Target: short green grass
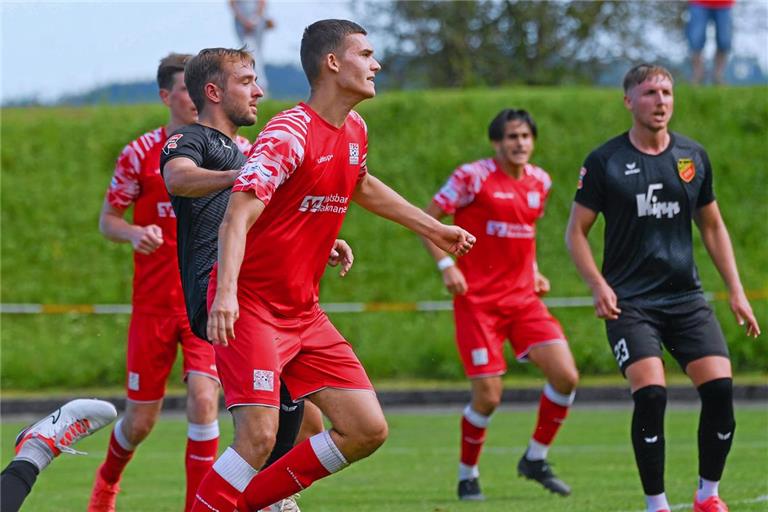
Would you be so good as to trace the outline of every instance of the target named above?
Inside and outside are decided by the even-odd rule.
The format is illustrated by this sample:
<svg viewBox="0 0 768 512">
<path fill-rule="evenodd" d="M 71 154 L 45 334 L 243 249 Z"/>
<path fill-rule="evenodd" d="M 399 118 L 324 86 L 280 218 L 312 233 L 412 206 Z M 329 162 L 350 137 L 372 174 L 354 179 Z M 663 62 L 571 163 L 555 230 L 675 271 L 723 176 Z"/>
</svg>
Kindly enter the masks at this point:
<svg viewBox="0 0 768 512">
<path fill-rule="evenodd" d="M 304 510 L 316 512 L 479 512 L 502 511 L 625 512 L 642 511 L 644 503 L 628 437 L 630 408 L 600 408 L 576 405 L 550 453 L 557 473 L 573 486 L 573 495 L 566 499 L 550 495 L 533 483 L 517 478 L 514 468 L 533 426 L 535 410 L 529 407 L 505 409 L 494 417 L 481 461 L 482 481 L 488 501 L 484 503 L 458 503 L 455 498 L 459 410 L 411 413 L 389 412 L 390 438 L 376 454 L 325 480 L 320 481 L 303 493 L 300 503 Z M 185 427 L 183 420 L 164 418 L 140 449 L 124 475 L 117 511 L 147 512 L 176 511 L 182 508 L 184 492 L 183 462 Z M 738 430 L 720 491 L 735 512 L 765 510 L 768 503 L 768 414 L 764 406 L 748 405 L 737 409 Z M 84 510 L 95 469 L 104 455 L 108 434 L 104 430 L 78 445 L 91 453 L 88 457 L 61 456 L 41 477 L 23 510 L 64 512 Z M 690 504 L 696 478 L 696 439 L 697 413 L 694 408 L 671 405 L 667 417 L 667 491 L 672 504 Z M 2 424 L 3 465 L 10 459 L 13 439 L 19 424 Z M 231 439 L 230 422 L 222 417 L 222 440 Z"/>
</svg>

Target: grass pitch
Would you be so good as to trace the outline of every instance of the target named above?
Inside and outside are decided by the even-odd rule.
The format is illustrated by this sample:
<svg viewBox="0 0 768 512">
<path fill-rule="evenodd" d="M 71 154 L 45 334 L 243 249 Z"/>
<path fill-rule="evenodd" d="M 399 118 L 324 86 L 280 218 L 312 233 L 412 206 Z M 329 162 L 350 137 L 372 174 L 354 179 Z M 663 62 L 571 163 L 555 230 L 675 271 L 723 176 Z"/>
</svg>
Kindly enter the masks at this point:
<svg viewBox="0 0 768 512">
<path fill-rule="evenodd" d="M 553 496 L 534 483 L 517 478 L 515 467 L 534 424 L 535 409 L 514 406 L 499 412 L 493 419 L 481 461 L 482 485 L 488 500 L 483 503 L 459 503 L 455 497 L 459 409 L 448 411 L 389 412 L 390 438 L 377 453 L 303 492 L 299 503 L 306 512 L 354 512 L 414 511 L 436 512 L 537 511 L 642 512 L 644 503 L 628 436 L 631 412 L 628 405 L 620 408 L 602 408 L 589 405 L 575 407 L 559 436 L 550 456 L 558 475 L 574 487 L 570 498 Z M 164 418 L 139 450 L 124 475 L 117 511 L 178 511 L 183 509 L 184 491 L 183 458 L 186 426 L 183 419 Z M 755 511 L 768 509 L 768 411 L 763 404 L 737 407 L 737 427 L 735 440 L 720 492 L 734 511 Z M 104 455 L 109 429 L 81 442 L 78 448 L 91 452 L 88 457 L 62 456 L 41 476 L 23 511 L 84 511 L 94 472 Z M 696 431 L 699 411 L 672 403 L 667 414 L 667 492 L 674 510 L 689 510 L 697 475 Z M 2 424 L 3 466 L 11 459 L 13 438 L 20 423 Z M 227 416 L 222 416 L 222 440 L 231 439 L 231 426 Z"/>
</svg>

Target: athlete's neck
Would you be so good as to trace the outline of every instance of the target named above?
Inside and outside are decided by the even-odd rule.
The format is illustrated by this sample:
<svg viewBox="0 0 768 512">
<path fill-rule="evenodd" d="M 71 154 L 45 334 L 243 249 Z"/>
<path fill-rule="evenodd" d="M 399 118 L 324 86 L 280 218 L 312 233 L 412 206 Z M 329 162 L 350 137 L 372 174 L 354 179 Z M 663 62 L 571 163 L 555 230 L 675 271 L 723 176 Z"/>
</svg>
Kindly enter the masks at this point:
<svg viewBox="0 0 768 512">
<path fill-rule="evenodd" d="M 218 130 L 227 136 L 231 139 L 235 139 L 239 126 L 232 122 L 224 113 L 217 110 L 212 110 L 211 112 L 205 111 L 198 116 L 198 124 Z"/>
<path fill-rule="evenodd" d="M 351 97 L 330 89 L 321 87 L 312 91 L 310 97 L 306 103 L 309 106 L 324 120 L 335 127 L 340 128 L 344 123 L 349 113 L 361 100 L 359 97 Z"/>
<path fill-rule="evenodd" d="M 629 131 L 629 139 L 633 146 L 640 151 L 652 155 L 657 155 L 666 150 L 670 142 L 670 138 L 669 131 L 665 128 L 658 131 L 652 131 L 634 124 Z"/>
<path fill-rule="evenodd" d="M 168 123 L 165 125 L 165 129 L 166 135 L 170 135 L 180 128 L 186 124 L 180 121 L 171 116 Z"/>
<path fill-rule="evenodd" d="M 526 164 L 520 165 L 515 164 L 496 157 L 496 161 L 500 169 L 506 174 L 516 179 L 520 179 L 523 174 Z"/>
</svg>

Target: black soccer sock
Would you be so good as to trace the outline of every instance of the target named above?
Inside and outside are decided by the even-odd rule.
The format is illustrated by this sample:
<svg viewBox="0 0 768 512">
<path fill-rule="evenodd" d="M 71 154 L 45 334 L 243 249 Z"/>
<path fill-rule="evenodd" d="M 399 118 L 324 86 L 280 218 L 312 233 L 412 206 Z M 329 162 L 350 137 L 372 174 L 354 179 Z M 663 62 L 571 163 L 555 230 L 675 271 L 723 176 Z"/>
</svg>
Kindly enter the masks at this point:
<svg viewBox="0 0 768 512">
<path fill-rule="evenodd" d="M 717 481 L 721 479 L 727 456 L 732 444 L 735 427 L 732 384 L 732 378 L 721 378 L 704 383 L 697 388 L 701 401 L 701 409 L 698 432 L 699 460 L 699 474 L 702 478 L 713 481 Z"/>
<path fill-rule="evenodd" d="M 641 388 L 632 394 L 635 405 L 632 420 L 631 434 L 635 457 L 645 495 L 657 495 L 664 492 L 665 441 L 664 434 L 664 417 L 667 400 L 667 392 L 665 387 L 654 385 Z"/>
<path fill-rule="evenodd" d="M 284 384 L 281 380 L 279 424 L 274 448 L 262 469 L 266 468 L 293 448 L 297 436 L 300 430 L 304 411 L 304 401 L 294 402 Z"/>
<path fill-rule="evenodd" d="M 2 472 L 0 479 L 0 509 L 4 512 L 14 512 L 18 511 L 34 485 L 39 471 L 37 467 L 29 461 L 16 459 L 12 461 Z"/>
</svg>

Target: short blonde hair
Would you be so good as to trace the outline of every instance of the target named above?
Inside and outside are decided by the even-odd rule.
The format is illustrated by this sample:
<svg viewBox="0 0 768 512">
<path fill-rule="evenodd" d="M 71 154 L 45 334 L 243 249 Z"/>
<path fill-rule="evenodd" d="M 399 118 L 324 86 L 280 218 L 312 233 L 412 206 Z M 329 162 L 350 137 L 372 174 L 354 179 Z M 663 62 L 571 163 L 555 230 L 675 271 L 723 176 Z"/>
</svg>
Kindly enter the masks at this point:
<svg viewBox="0 0 768 512">
<path fill-rule="evenodd" d="M 659 75 L 666 77 L 674 84 L 674 80 L 669 70 L 662 66 L 648 63 L 641 63 L 631 68 L 625 75 L 623 81 L 623 87 L 625 94 L 629 92 L 629 90 L 640 84 L 652 76 Z"/>
</svg>

